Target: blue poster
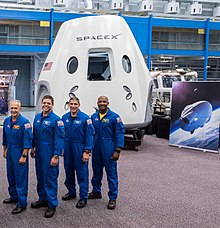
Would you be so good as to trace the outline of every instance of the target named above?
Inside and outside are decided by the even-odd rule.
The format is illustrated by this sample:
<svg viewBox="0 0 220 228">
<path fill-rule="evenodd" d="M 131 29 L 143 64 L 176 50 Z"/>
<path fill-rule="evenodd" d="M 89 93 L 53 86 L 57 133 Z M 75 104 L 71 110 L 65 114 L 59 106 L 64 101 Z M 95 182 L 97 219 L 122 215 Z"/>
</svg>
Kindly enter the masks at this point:
<svg viewBox="0 0 220 228">
<path fill-rule="evenodd" d="M 219 143 L 220 110 L 220 82 L 173 82 L 172 93 L 171 115 L 169 144 L 174 146 L 190 148 L 205 151 L 211 152 L 218 153 Z"/>
</svg>

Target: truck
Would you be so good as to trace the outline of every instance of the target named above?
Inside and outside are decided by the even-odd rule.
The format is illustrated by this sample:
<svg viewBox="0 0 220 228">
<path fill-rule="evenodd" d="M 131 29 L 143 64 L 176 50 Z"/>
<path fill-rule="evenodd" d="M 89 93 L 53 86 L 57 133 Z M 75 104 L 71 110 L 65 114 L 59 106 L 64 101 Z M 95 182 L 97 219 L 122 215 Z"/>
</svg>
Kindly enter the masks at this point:
<svg viewBox="0 0 220 228">
<path fill-rule="evenodd" d="M 198 79 L 198 74 L 196 71 L 192 71 L 189 69 L 184 69 L 179 69 L 158 70 L 150 71 L 150 72 L 153 82 L 152 103 L 152 107 L 154 115 L 155 114 L 159 114 L 163 115 L 170 116 L 171 112 L 172 87 L 172 83 L 178 81 L 197 81 Z"/>
<path fill-rule="evenodd" d="M 169 133 L 171 113 L 172 88 L 173 82 L 196 81 L 198 80 L 198 73 L 189 69 L 170 69 L 166 70 L 151 70 L 150 73 L 152 77 L 153 82 L 152 101 L 152 123 L 148 126 L 146 128 L 145 132 L 148 134 L 156 134 L 157 137 L 169 139 Z"/>
</svg>

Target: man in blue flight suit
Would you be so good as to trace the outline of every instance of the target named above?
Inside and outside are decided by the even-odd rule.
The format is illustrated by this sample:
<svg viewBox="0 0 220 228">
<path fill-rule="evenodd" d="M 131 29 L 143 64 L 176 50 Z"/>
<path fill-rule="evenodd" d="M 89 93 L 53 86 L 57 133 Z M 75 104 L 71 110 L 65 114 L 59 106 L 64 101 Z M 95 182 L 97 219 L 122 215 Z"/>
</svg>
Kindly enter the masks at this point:
<svg viewBox="0 0 220 228">
<path fill-rule="evenodd" d="M 76 197 L 75 171 L 76 172 L 78 184 L 79 184 L 79 192 L 80 198 L 77 204 L 76 203 L 76 208 L 83 208 L 87 204 L 89 184 L 89 179 L 88 163 L 91 153 L 93 147 L 94 139 L 94 128 L 91 120 L 88 115 L 79 110 L 80 102 L 78 98 L 74 97 L 75 98 L 70 98 L 69 103 L 70 112 L 66 113 L 62 118 L 64 123 L 66 136 L 65 135 L 64 158 L 64 165 L 66 176 L 65 185 L 68 189 L 68 193 L 62 197 L 62 200 L 69 200 Z"/>
<path fill-rule="evenodd" d="M 33 131 L 34 135 L 33 143 L 33 147 L 30 155 L 34 158 L 35 156 L 35 161 L 37 180 L 37 189 L 39 200 L 31 204 L 31 208 L 35 208 L 48 207 L 45 213 L 45 217 L 48 218 L 53 217 L 57 207 L 58 203 L 57 195 L 58 191 L 58 185 L 59 163 L 59 157 L 62 153 L 63 146 L 64 140 L 64 125 L 62 121 L 52 110 L 54 103 L 53 97 L 49 95 L 45 95 L 42 100 L 42 112 L 36 115 L 34 120 Z"/>
<path fill-rule="evenodd" d="M 121 119 L 119 115 L 112 111 L 108 107 L 109 104 L 107 96 L 100 96 L 97 103 L 100 110 L 92 115 L 92 122 L 95 129 L 95 143 L 93 151 L 92 160 L 92 164 L 93 172 L 92 183 L 93 189 L 87 198 L 92 199 L 102 198 L 101 191 L 101 183 L 103 176 L 103 168 L 105 167 L 108 182 L 109 190 L 108 194 L 109 200 L 107 207 L 111 210 L 116 208 L 116 201 L 118 194 L 118 182 L 117 165 L 117 161 L 119 158 L 121 149 L 124 144 L 124 134 L 125 130 Z"/>
<path fill-rule="evenodd" d="M 9 185 L 8 189 L 10 198 L 4 200 L 3 203 L 8 204 L 14 203 L 18 203 L 16 207 L 12 210 L 12 214 L 18 214 L 25 210 L 27 205 L 28 183 L 28 150 L 31 148 L 33 135 L 32 134 L 32 128 L 29 120 L 24 117 L 20 114 L 21 106 L 21 102 L 18 100 L 11 100 L 10 103 L 10 108 L 11 116 L 6 118 L 4 122 L 3 129 L 3 157 L 6 158 L 7 166 L 7 176 Z"/>
</svg>

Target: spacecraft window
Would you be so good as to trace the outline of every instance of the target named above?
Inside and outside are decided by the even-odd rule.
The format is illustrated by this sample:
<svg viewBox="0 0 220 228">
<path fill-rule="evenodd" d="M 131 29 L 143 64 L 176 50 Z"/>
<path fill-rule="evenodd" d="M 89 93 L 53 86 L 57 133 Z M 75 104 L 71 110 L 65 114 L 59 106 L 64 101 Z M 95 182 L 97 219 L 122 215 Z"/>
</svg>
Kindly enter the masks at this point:
<svg viewBox="0 0 220 228">
<path fill-rule="evenodd" d="M 107 51 L 93 51 L 95 52 L 90 52 L 89 55 L 88 67 L 87 80 L 92 81 L 111 81 L 111 71 L 109 61 L 109 55 Z"/>
<path fill-rule="evenodd" d="M 70 58 L 67 63 L 67 71 L 71 74 L 75 73 L 78 68 L 78 59 L 74 56 Z"/>
<path fill-rule="evenodd" d="M 125 54 L 122 58 L 122 64 L 123 68 L 126 73 L 130 73 L 131 71 L 131 62 L 128 56 L 126 55 Z"/>
</svg>

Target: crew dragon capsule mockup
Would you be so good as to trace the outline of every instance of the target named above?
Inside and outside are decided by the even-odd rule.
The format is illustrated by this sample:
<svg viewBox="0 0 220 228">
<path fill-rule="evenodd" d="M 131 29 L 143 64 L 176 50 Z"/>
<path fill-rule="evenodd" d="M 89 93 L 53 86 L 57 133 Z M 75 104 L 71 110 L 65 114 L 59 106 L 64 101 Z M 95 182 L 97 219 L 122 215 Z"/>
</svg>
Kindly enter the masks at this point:
<svg viewBox="0 0 220 228">
<path fill-rule="evenodd" d="M 63 23 L 59 31 L 41 72 L 38 85 L 37 106 L 37 112 L 41 111 L 41 99 L 46 93 L 51 95 L 55 98 L 54 112 L 61 116 L 68 111 L 68 99 L 75 96 L 79 97 L 81 104 L 80 109 L 90 115 L 94 112 L 97 105 L 97 100 L 99 96 L 104 95 L 109 98 L 110 108 L 121 115 L 123 121 L 127 129 L 133 129 L 143 127 L 149 124 L 152 118 L 150 105 L 151 101 L 152 85 L 152 81 L 142 55 L 134 37 L 129 27 L 123 18 L 119 16 L 107 15 L 103 16 L 89 16 L 71 20 Z"/>
<path fill-rule="evenodd" d="M 180 120 L 179 121 L 179 125 L 183 130 L 188 131 L 192 134 L 193 134 L 196 129 L 200 127 L 202 127 L 211 119 L 212 111 L 212 105 L 207 101 L 199 101 L 185 107 L 181 114 Z"/>
</svg>

